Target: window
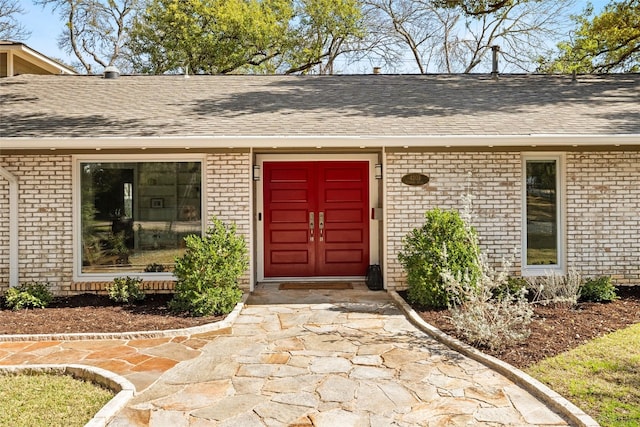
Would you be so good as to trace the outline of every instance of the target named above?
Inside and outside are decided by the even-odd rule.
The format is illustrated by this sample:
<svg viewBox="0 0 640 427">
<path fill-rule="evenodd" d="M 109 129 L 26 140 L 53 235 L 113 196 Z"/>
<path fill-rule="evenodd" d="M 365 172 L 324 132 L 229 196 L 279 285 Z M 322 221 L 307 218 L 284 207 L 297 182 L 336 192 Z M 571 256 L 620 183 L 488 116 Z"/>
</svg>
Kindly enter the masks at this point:
<svg viewBox="0 0 640 427">
<path fill-rule="evenodd" d="M 533 274 L 559 270 L 563 270 L 562 236 L 561 199 L 561 172 L 559 156 L 549 156 L 545 157 L 524 157 L 524 206 L 525 210 L 523 244 L 523 269 Z"/>
<path fill-rule="evenodd" d="M 190 234 L 202 234 L 201 161 L 169 162 L 156 161 L 148 162 L 111 162 L 81 161 L 79 165 L 80 187 L 79 207 L 80 231 L 81 274 L 144 273 L 172 272 L 175 257 L 184 254 L 184 237 Z"/>
</svg>

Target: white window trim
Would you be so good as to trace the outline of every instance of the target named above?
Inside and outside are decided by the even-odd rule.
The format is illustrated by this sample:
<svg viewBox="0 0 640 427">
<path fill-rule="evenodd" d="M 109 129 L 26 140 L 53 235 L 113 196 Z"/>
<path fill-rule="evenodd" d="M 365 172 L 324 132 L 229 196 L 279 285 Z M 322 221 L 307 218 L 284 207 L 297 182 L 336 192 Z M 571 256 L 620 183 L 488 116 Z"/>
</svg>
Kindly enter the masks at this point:
<svg viewBox="0 0 640 427">
<path fill-rule="evenodd" d="M 566 228 L 565 223 L 566 219 L 565 202 L 565 153 L 522 153 L 521 159 L 522 167 L 522 229 L 521 234 L 522 238 L 521 255 L 521 276 L 543 276 L 551 274 L 556 274 L 565 275 L 567 271 L 566 262 Z M 557 204 L 556 208 L 557 228 L 557 264 L 541 265 L 527 265 L 527 185 L 526 181 L 527 177 L 527 173 L 526 169 L 527 161 L 549 161 L 551 160 L 556 161 L 556 187 L 557 191 L 556 198 Z"/>
<path fill-rule="evenodd" d="M 141 154 L 139 155 L 72 155 L 73 163 L 72 187 L 73 195 L 73 282 L 111 281 L 115 278 L 125 276 L 138 277 L 144 280 L 176 280 L 175 276 L 170 273 L 123 272 L 119 274 L 109 273 L 82 273 L 81 230 L 81 205 L 80 164 L 87 162 L 98 162 L 107 163 L 112 162 L 131 163 L 172 162 L 201 162 L 201 218 L 209 218 L 206 209 L 207 192 L 206 177 L 206 154 L 188 154 L 184 155 L 176 154 Z M 201 233 L 204 234 L 206 221 L 203 220 Z"/>
</svg>

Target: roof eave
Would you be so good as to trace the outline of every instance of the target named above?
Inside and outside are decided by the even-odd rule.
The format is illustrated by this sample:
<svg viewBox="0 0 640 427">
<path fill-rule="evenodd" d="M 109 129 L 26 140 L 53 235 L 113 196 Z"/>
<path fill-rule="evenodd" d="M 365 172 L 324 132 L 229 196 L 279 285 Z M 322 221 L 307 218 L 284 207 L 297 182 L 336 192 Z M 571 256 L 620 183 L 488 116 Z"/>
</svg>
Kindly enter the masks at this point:
<svg viewBox="0 0 640 427">
<path fill-rule="evenodd" d="M 529 135 L 416 135 L 394 136 L 381 135 L 361 136 L 296 136 L 282 135 L 260 136 L 187 136 L 155 137 L 133 137 L 29 138 L 25 137 L 11 138 L 0 138 L 0 152 L 4 150 L 76 150 L 97 149 L 217 149 L 240 148 L 391 148 L 448 148 L 461 147 L 476 148 L 515 147 L 531 148 L 544 147 L 635 146 L 640 146 L 640 134 L 531 134 Z"/>
</svg>

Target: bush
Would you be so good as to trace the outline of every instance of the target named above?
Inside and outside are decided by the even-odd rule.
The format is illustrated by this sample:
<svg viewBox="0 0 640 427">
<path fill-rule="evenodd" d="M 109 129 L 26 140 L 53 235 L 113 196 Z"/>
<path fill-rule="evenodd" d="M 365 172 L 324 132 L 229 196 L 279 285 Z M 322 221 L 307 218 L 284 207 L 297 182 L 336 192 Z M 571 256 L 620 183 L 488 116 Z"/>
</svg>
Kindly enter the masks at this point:
<svg viewBox="0 0 640 427">
<path fill-rule="evenodd" d="M 162 264 L 156 263 L 152 263 L 150 264 L 149 264 L 145 267 L 144 272 L 164 272 L 166 269 L 164 265 Z"/>
<path fill-rule="evenodd" d="M 516 295 L 522 292 L 526 293 L 529 286 L 529 282 L 525 278 L 521 277 L 508 276 L 505 282 L 496 285 L 496 286 L 492 291 L 493 297 L 496 299 L 501 299 L 510 295 Z"/>
<path fill-rule="evenodd" d="M 113 301 L 127 304 L 136 301 L 142 301 L 145 297 L 144 291 L 141 285 L 143 279 L 130 277 L 121 277 L 115 278 L 112 284 L 107 287 L 108 296 Z"/>
<path fill-rule="evenodd" d="M 447 270 L 455 274 L 459 273 L 468 275 L 470 279 L 469 284 L 473 284 L 479 273 L 477 235 L 474 229 L 465 230 L 465 223 L 457 211 L 444 211 L 436 208 L 425 213 L 425 224 L 420 228 L 414 229 L 405 237 L 402 250 L 397 257 L 407 272 L 408 298 L 413 303 L 432 308 L 445 308 L 451 303 L 451 297 L 445 289 L 442 273 Z"/>
<path fill-rule="evenodd" d="M 526 297 L 527 291 L 520 280 L 514 281 L 507 276 L 511 263 L 503 259 L 503 267 L 501 273 L 496 273 L 489 265 L 484 257 L 480 257 L 479 263 L 480 269 L 476 282 L 471 282 L 469 276 L 460 274 L 455 275 L 446 270 L 442 273 L 445 285 L 449 293 L 458 297 L 453 300 L 458 302 L 453 304 L 450 309 L 450 319 L 457 332 L 469 343 L 494 350 L 525 340 L 530 334 L 529 326 L 532 320 L 533 312 L 531 305 Z"/>
<path fill-rule="evenodd" d="M 208 229 L 204 237 L 190 235 L 185 238 L 186 248 L 185 254 L 181 257 L 176 258 L 174 273 L 178 280 L 174 297 L 170 303 L 171 309 L 177 312 L 187 312 L 194 316 L 202 316 L 229 313 L 241 299 L 242 293 L 237 282 L 240 277 L 248 269 L 248 252 L 244 239 L 236 234 L 236 225 L 227 226 L 216 218 L 211 218 L 212 225 Z"/>
<path fill-rule="evenodd" d="M 591 278 L 587 279 L 580 289 L 580 301 L 597 302 L 610 302 L 618 299 L 618 297 L 616 289 L 612 282 L 611 277 L 607 276 L 596 278 Z"/>
<path fill-rule="evenodd" d="M 53 298 L 53 294 L 50 292 L 48 283 L 42 283 L 34 282 L 30 283 L 24 284 L 8 289 L 5 294 L 5 302 L 8 308 L 16 311 L 27 308 L 44 308 L 49 305 Z"/>
<path fill-rule="evenodd" d="M 567 275 L 560 275 L 555 273 L 540 277 L 530 282 L 530 287 L 534 294 L 533 301 L 539 304 L 545 305 L 550 304 L 566 304 L 572 306 L 576 304 L 579 296 L 580 289 L 582 285 L 582 276 L 574 270 L 572 268 Z"/>
</svg>

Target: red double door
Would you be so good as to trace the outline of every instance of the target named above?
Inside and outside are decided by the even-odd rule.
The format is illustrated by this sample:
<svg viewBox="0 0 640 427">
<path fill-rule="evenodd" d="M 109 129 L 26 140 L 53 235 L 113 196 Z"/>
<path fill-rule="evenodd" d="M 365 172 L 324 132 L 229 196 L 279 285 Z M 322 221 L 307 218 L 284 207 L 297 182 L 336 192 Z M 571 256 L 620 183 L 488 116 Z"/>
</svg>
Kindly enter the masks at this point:
<svg viewBox="0 0 640 427">
<path fill-rule="evenodd" d="M 316 161 L 312 162 L 264 162 L 263 167 L 264 191 L 264 277 L 364 276 L 369 262 L 369 192 L 368 161 Z"/>
</svg>

